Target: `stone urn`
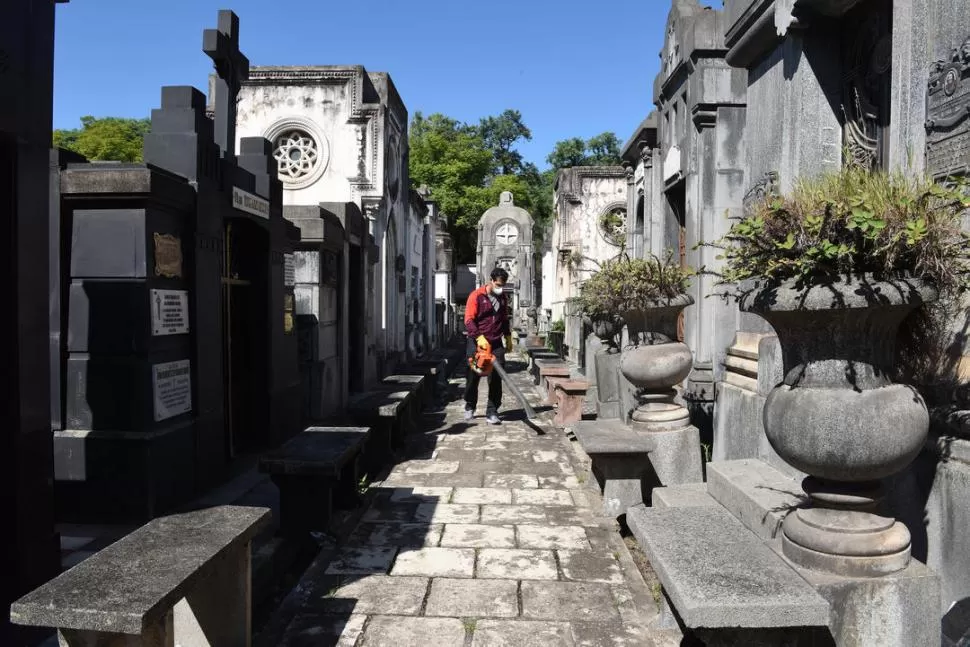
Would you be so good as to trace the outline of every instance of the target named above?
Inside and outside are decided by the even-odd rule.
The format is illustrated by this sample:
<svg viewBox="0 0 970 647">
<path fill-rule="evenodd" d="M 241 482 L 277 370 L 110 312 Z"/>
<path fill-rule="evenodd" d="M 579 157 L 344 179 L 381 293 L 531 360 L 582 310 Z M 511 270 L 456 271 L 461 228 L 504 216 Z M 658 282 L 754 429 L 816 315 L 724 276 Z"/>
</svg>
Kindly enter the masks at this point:
<svg viewBox="0 0 970 647">
<path fill-rule="evenodd" d="M 916 308 L 938 295 L 931 283 L 916 279 L 877 280 L 870 275 L 855 275 L 824 284 L 800 285 L 792 281 L 774 284 L 756 283 L 741 287 L 740 309 L 762 316 L 776 331 L 783 354 L 784 380 L 769 393 L 762 415 L 769 443 L 786 462 L 809 475 L 801 484 L 808 496 L 808 505 L 787 515 L 783 525 L 783 552 L 791 561 L 806 568 L 848 576 L 878 576 L 903 569 L 909 564 L 911 536 L 905 525 L 875 512 L 883 496 L 881 480 L 904 469 L 919 454 L 928 433 L 929 417 L 925 403 L 915 388 L 891 382 L 897 332 L 903 320 Z"/>
<path fill-rule="evenodd" d="M 686 379 L 691 370 L 693 357 L 688 345 L 677 341 L 677 323 L 682 310 L 693 303 L 693 299 L 685 293 L 672 298 L 657 301 L 655 305 L 639 310 L 623 312 L 623 319 L 627 323 L 630 342 L 628 347 L 624 348 L 619 370 L 638 390 L 637 397 L 638 403 L 631 416 L 636 426 L 645 431 L 670 431 L 688 426 L 690 415 L 686 408 L 674 402 L 676 395 L 674 386 Z"/>
<path fill-rule="evenodd" d="M 617 337 L 622 329 L 624 322 L 618 315 L 611 318 L 603 317 L 592 318 L 584 314 L 583 321 L 591 329 L 593 333 L 603 344 L 611 352 L 615 352 L 617 348 Z"/>
</svg>

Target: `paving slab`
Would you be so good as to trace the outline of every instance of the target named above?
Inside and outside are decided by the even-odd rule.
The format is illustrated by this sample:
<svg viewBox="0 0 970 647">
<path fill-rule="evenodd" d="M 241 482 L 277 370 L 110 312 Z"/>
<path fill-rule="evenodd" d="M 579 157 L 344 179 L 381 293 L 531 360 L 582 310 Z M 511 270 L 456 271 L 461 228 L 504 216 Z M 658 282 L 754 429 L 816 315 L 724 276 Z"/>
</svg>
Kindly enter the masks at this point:
<svg viewBox="0 0 970 647">
<path fill-rule="evenodd" d="M 620 617 L 611 591 L 608 585 L 595 583 L 524 581 L 521 586 L 522 610 L 522 618 L 545 620 L 613 622 L 619 623 Z"/>
<path fill-rule="evenodd" d="M 512 618 L 518 616 L 518 605 L 517 596 L 518 582 L 514 580 L 464 580 L 440 578 L 433 580 L 430 594 L 428 598 L 426 615 L 431 616 L 471 617 L 480 618 Z"/>
<path fill-rule="evenodd" d="M 337 554 L 325 572 L 329 575 L 360 575 L 386 573 L 392 562 L 397 551 L 397 547 L 343 547 Z"/>
<path fill-rule="evenodd" d="M 573 581 L 592 582 L 611 584 L 622 584 L 625 580 L 619 563 L 613 555 L 586 550 L 557 550 L 558 559 L 565 580 Z"/>
<path fill-rule="evenodd" d="M 497 488 L 456 488 L 453 497 L 453 503 L 460 504 L 512 504 L 512 491 L 509 489 Z"/>
<path fill-rule="evenodd" d="M 470 578 L 474 576 L 475 564 L 475 549 L 455 548 L 422 548 L 420 549 L 402 549 L 397 558 L 391 571 L 392 575 L 408 575 L 434 577 L 463 577 Z"/>
<path fill-rule="evenodd" d="M 455 647 L 464 643 L 465 635 L 465 627 L 461 620 L 452 618 L 414 618 L 390 616 L 375 616 L 370 618 L 363 636 L 362 647 Z"/>
<path fill-rule="evenodd" d="M 516 548 L 515 526 L 506 526 L 482 524 L 447 524 L 444 529 L 440 544 L 443 547 L 497 548 Z"/>
<path fill-rule="evenodd" d="M 377 546 L 409 548 L 418 547 L 431 547 L 439 545 L 444 525 L 440 524 L 414 523 L 363 523 L 358 526 L 351 538 L 352 543 L 364 546 Z"/>
<path fill-rule="evenodd" d="M 547 489 L 536 489 L 532 490 L 512 490 L 513 499 L 512 503 L 523 505 L 556 506 L 574 506 L 574 501 L 567 490 Z"/>
<path fill-rule="evenodd" d="M 522 525 L 517 528 L 517 537 L 519 546 L 523 548 L 548 549 L 567 549 L 582 550 L 591 548 L 585 529 L 579 526 L 554 526 Z"/>
<path fill-rule="evenodd" d="M 554 553 L 550 550 L 497 549 L 481 549 L 478 554 L 477 577 L 493 579 L 548 580 L 558 580 L 558 571 Z"/>
<path fill-rule="evenodd" d="M 527 645 L 531 647 L 571 647 L 575 645 L 569 624 L 564 622 L 506 621 L 484 620 L 476 623 L 471 647 L 521 647 Z"/>
<path fill-rule="evenodd" d="M 484 483 L 485 487 L 490 487 L 516 489 L 534 489 L 540 487 L 540 478 L 533 474 L 486 474 L 484 477 Z M 553 477 L 544 477 L 547 478 L 555 478 Z"/>
<path fill-rule="evenodd" d="M 419 615 L 428 590 L 430 579 L 422 577 L 395 577 L 384 575 L 371 575 L 358 578 L 348 578 L 347 584 L 339 584 L 330 590 L 315 603 L 310 603 L 310 608 L 316 609 L 325 614 L 370 614 Z"/>
<path fill-rule="evenodd" d="M 480 517 L 479 506 L 474 504 L 419 504 L 413 518 L 415 522 L 436 523 L 477 523 Z"/>
</svg>

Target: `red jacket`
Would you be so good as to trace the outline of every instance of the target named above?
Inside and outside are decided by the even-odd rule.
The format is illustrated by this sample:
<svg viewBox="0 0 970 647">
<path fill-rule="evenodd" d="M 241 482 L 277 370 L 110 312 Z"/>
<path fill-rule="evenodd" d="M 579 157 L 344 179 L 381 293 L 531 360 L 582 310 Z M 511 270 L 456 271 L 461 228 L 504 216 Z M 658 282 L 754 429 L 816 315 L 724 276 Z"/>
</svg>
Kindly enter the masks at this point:
<svg viewBox="0 0 970 647">
<path fill-rule="evenodd" d="M 481 335 L 491 342 L 499 340 L 503 337 L 511 335 L 510 324 L 508 314 L 507 298 L 504 294 L 496 297 L 499 304 L 498 313 L 493 308 L 485 285 L 477 289 L 470 294 L 467 300 L 464 319 L 468 335 L 472 340 Z"/>
</svg>

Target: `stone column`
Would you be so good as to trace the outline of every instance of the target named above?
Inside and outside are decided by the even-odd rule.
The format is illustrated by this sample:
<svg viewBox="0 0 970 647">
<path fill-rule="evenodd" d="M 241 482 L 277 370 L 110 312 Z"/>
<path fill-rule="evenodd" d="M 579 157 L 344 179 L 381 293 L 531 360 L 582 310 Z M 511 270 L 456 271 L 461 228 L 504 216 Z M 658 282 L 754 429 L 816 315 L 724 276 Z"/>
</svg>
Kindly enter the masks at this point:
<svg viewBox="0 0 970 647">
<path fill-rule="evenodd" d="M 0 4 L 0 90 L 0 185 L 0 249 L 7 297 L 0 323 L 0 381 L 6 390 L 0 401 L 0 503 L 8 516 L 0 544 L 0 607 L 7 609 L 9 602 L 57 573 L 59 552 L 53 525 L 53 477 L 50 420 L 48 324 L 48 228 L 54 32 L 54 4 L 49 0 L 17 0 Z M 27 636 L 12 631 L 5 612 L 0 620 L 0 644 L 17 644 Z"/>
</svg>

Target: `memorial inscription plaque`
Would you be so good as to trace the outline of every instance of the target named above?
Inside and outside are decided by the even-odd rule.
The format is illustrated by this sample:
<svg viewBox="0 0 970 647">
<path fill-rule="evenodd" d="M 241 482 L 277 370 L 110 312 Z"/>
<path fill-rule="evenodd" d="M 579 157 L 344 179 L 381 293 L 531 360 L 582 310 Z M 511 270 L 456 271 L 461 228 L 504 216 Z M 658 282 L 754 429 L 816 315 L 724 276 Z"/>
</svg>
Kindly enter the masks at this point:
<svg viewBox="0 0 970 647">
<path fill-rule="evenodd" d="M 152 319 L 152 336 L 160 336 L 184 334 L 189 332 L 188 292 L 183 290 L 158 290 L 154 289 L 150 291 Z"/>
<path fill-rule="evenodd" d="M 938 61 L 932 66 L 927 97 L 927 137 L 926 160 L 927 172 L 936 180 L 959 175 L 966 175 L 970 169 L 970 37 L 961 46 L 953 50 L 948 60 Z"/>
<path fill-rule="evenodd" d="M 154 233 L 154 249 L 155 275 L 168 278 L 182 278 L 182 255 L 180 239 L 174 235 Z"/>
<path fill-rule="evenodd" d="M 190 360 L 180 360 L 153 365 L 154 420 L 161 421 L 192 411 L 191 394 L 191 373 Z"/>
</svg>

